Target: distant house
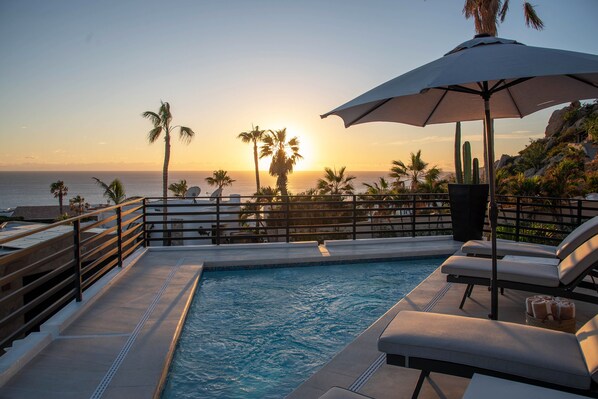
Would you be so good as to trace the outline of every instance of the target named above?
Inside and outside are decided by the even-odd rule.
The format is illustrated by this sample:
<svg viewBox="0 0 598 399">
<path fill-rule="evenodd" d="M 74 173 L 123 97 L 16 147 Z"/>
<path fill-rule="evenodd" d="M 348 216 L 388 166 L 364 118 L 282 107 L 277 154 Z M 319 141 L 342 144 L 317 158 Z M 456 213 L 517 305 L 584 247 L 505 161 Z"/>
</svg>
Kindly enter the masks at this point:
<svg viewBox="0 0 598 399">
<path fill-rule="evenodd" d="M 23 221 L 39 222 L 44 223 L 50 223 L 56 220 L 61 216 L 59 205 L 50 205 L 48 206 L 19 206 L 15 208 L 12 217 L 15 218 L 22 218 Z M 67 206 L 63 206 L 63 213 L 66 213 L 70 217 L 78 216 L 76 215 L 78 214 Z"/>
</svg>

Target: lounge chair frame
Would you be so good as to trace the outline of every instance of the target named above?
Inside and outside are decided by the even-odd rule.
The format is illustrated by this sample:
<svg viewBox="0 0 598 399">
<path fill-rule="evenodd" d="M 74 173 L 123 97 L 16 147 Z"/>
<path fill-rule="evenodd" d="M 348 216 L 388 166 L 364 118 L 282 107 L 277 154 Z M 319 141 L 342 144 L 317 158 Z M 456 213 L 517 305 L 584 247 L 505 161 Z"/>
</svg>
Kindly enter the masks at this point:
<svg viewBox="0 0 598 399">
<path fill-rule="evenodd" d="M 594 278 L 598 277 L 598 273 L 596 270 L 598 263 L 591 266 L 582 273 L 571 283 L 567 285 L 562 284 L 556 287 L 550 287 L 525 283 L 516 282 L 505 280 L 497 280 L 497 284 L 501 291 L 506 288 L 522 291 L 549 295 L 563 297 L 590 303 L 598 304 L 598 285 Z M 447 282 L 463 284 L 467 284 L 465 291 L 458 309 L 462 309 L 467 298 L 470 297 L 475 285 L 490 286 L 491 282 L 490 278 L 473 277 L 460 275 L 447 274 Z M 596 291 L 597 295 L 591 295 L 573 291 L 577 288 L 584 288 Z M 586 276 L 590 276 L 593 282 L 584 281 Z"/>
<path fill-rule="evenodd" d="M 405 356 L 393 354 L 386 354 L 386 364 L 421 370 L 417 384 L 411 398 L 415 399 L 418 397 L 426 377 L 432 372 L 468 378 L 471 378 L 475 373 L 529 384 L 590 397 L 598 398 L 598 384 L 593 381 L 589 390 L 584 390 L 545 382 L 518 376 L 477 367 L 444 361 L 409 356 L 407 360 Z"/>
</svg>

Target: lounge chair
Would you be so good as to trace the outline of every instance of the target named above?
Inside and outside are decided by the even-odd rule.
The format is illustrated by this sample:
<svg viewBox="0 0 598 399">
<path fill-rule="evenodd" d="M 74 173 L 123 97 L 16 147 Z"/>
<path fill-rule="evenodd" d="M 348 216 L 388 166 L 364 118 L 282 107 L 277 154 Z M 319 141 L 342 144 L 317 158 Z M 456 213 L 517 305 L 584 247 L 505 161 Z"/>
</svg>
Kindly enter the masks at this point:
<svg viewBox="0 0 598 399">
<path fill-rule="evenodd" d="M 388 364 L 422 370 L 412 398 L 417 398 L 425 378 L 432 372 L 471 378 L 474 373 L 483 374 L 580 394 L 598 397 L 598 315 L 585 324 L 577 333 L 573 334 L 506 322 L 460 316 L 408 311 L 403 311 L 396 316 L 382 333 L 378 342 L 378 349 L 385 353 Z"/>
<path fill-rule="evenodd" d="M 588 288 L 598 292 L 598 285 L 594 282 L 582 281 L 589 273 L 593 277 L 597 274 L 594 269 L 598 264 L 598 236 L 595 236 L 579 246 L 556 266 L 550 263 L 497 260 L 498 287 L 565 297 L 598 304 L 598 296 L 576 291 L 577 288 Z M 491 264 L 491 259 L 455 255 L 448 258 L 441 266 L 442 273 L 447 274 L 447 282 L 468 284 L 459 308 L 463 307 L 466 298 L 470 296 L 474 285 L 490 286 Z"/>
<path fill-rule="evenodd" d="M 497 256 L 503 257 L 508 255 L 564 259 L 574 250 L 590 238 L 598 234 L 598 216 L 585 222 L 572 231 L 558 246 L 553 246 L 497 239 Z M 461 251 L 467 255 L 488 257 L 491 256 L 491 242 L 482 240 L 471 240 L 462 245 Z"/>
</svg>

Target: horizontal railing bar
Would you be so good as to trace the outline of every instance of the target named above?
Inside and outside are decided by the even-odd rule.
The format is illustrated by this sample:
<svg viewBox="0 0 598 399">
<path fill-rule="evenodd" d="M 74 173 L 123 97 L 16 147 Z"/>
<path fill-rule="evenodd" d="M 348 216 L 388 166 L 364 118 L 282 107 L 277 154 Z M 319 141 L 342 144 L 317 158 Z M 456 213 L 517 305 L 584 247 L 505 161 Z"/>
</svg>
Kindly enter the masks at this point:
<svg viewBox="0 0 598 399">
<path fill-rule="evenodd" d="M 29 284 L 25 285 L 20 288 L 1 298 L 0 299 L 0 304 L 15 298 L 23 295 L 29 292 L 43 284 L 49 282 L 49 280 L 73 267 L 74 261 L 72 260 L 62 265 L 42 276 Z"/>
<path fill-rule="evenodd" d="M 3 286 L 33 271 L 51 261 L 65 255 L 72 253 L 73 245 L 71 245 L 58 251 L 29 265 L 28 265 L 13 272 L 0 278 L 0 286 Z"/>
<path fill-rule="evenodd" d="M 42 303 L 48 298 L 74 281 L 74 276 L 71 276 L 63 280 L 34 299 L 25 305 L 17 309 L 8 315 L 0 319 L 0 326 L 4 326 L 10 321 L 19 316 L 20 316 L 36 307 Z"/>
<path fill-rule="evenodd" d="M 86 273 L 90 270 L 96 267 L 102 263 L 103 262 L 107 260 L 112 256 L 116 255 L 118 251 L 118 248 L 114 248 L 114 249 L 106 253 L 100 257 L 84 267 L 81 268 L 81 273 L 82 275 Z"/>
<path fill-rule="evenodd" d="M 72 289 L 56 301 L 42 312 L 37 315 L 28 322 L 24 324 L 17 329 L 11 333 L 0 342 L 0 348 L 4 348 L 12 341 L 16 338 L 35 327 L 37 325 L 43 320 L 50 316 L 58 309 L 63 306 L 71 300 L 74 297 L 76 289 Z"/>
<path fill-rule="evenodd" d="M 102 244 L 95 247 L 91 250 L 81 254 L 81 262 L 85 262 L 91 259 L 92 256 L 95 255 L 103 250 L 107 249 L 107 248 L 115 245 L 118 241 L 118 237 L 113 237 L 103 243 Z"/>
<path fill-rule="evenodd" d="M 118 259 L 114 259 L 111 261 L 99 270 L 84 280 L 83 280 L 81 285 L 83 290 L 89 287 L 90 286 L 100 278 L 105 275 L 108 271 L 115 267 L 118 263 Z"/>
</svg>

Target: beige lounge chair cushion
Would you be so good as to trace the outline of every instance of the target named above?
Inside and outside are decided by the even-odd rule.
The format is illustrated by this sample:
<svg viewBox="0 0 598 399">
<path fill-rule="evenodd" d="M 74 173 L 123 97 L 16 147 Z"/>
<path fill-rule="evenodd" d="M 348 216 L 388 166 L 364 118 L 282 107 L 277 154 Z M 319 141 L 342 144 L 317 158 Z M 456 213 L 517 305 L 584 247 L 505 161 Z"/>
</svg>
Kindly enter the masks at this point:
<svg viewBox="0 0 598 399">
<path fill-rule="evenodd" d="M 598 216 L 585 222 L 572 231 L 556 248 L 556 256 L 561 259 L 565 258 L 578 247 L 585 242 L 594 236 L 598 235 Z"/>
<path fill-rule="evenodd" d="M 577 339 L 579 342 L 587 367 L 594 381 L 598 384 L 598 315 L 597 315 L 583 326 L 576 334 Z"/>
<path fill-rule="evenodd" d="M 378 349 L 384 353 L 443 361 L 491 370 L 532 379 L 580 389 L 590 389 L 591 378 L 575 335 L 566 333 L 511 323 L 490 320 L 420 312 L 403 311 L 398 314 L 381 335 L 378 342 Z"/>
<path fill-rule="evenodd" d="M 577 248 L 568 256 L 558 264 L 559 277 L 563 284 L 567 285 L 575 281 L 584 271 L 598 263 L 598 236 L 594 236 Z"/>
<path fill-rule="evenodd" d="M 324 395 L 320 396 L 320 399 L 371 399 L 370 397 L 366 396 L 338 387 L 331 387 Z"/>
<path fill-rule="evenodd" d="M 498 239 L 497 242 L 497 256 L 502 257 L 509 255 L 522 256 L 538 257 L 553 258 L 557 257 L 556 253 L 557 247 L 545 245 L 520 242 Z M 491 241 L 477 240 L 467 241 L 461 248 L 461 251 L 466 254 L 482 256 L 491 256 Z"/>
<path fill-rule="evenodd" d="M 559 287 L 559 278 L 558 269 L 554 265 L 535 263 L 526 263 L 513 261 L 497 260 L 497 274 L 499 280 L 516 282 L 551 287 Z M 455 255 L 448 258 L 441 266 L 441 272 L 445 274 L 482 278 L 491 278 L 491 259 L 462 256 Z"/>
</svg>

